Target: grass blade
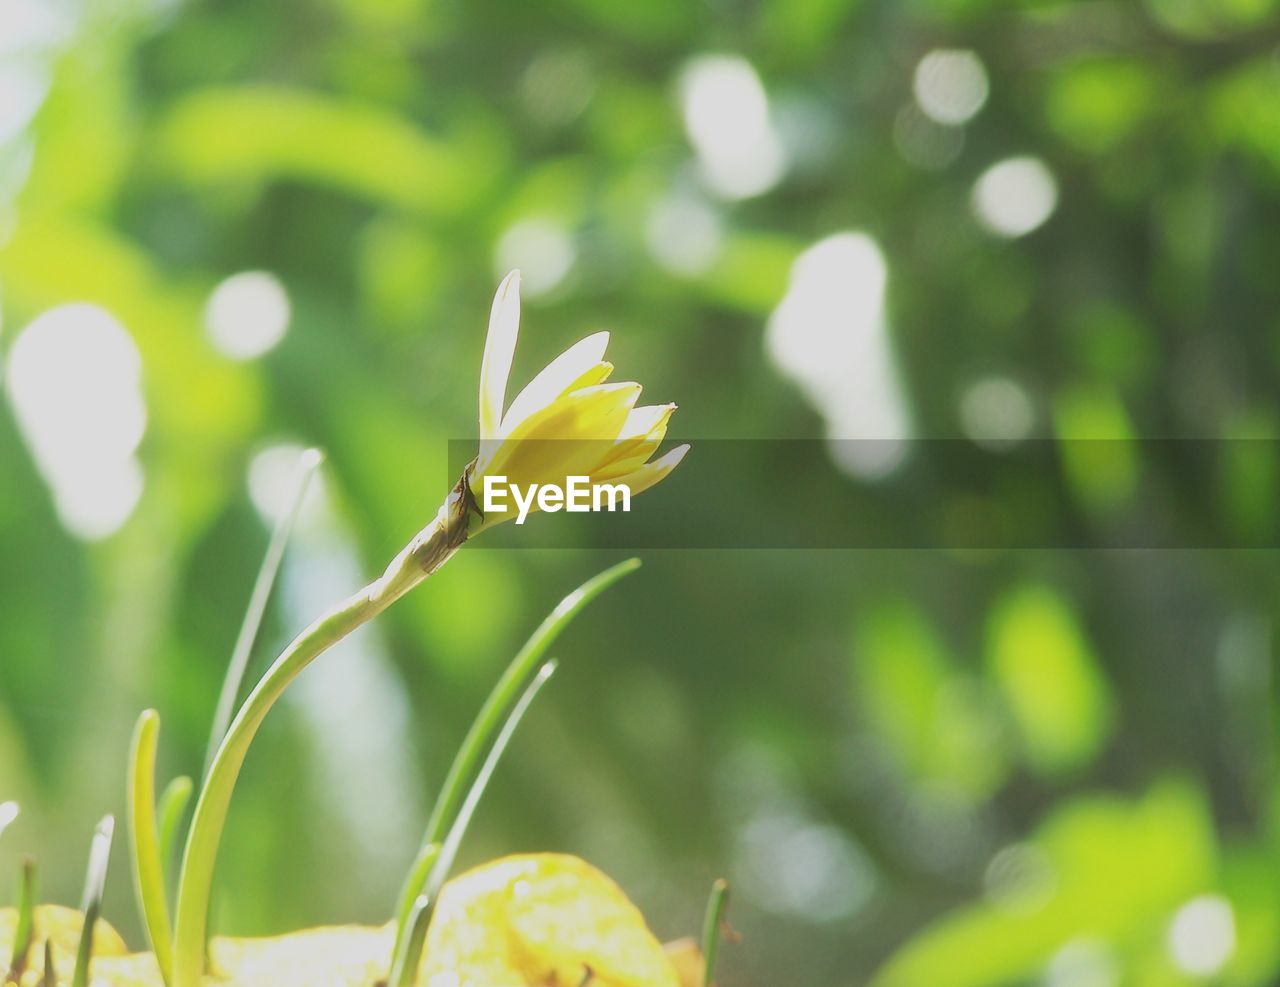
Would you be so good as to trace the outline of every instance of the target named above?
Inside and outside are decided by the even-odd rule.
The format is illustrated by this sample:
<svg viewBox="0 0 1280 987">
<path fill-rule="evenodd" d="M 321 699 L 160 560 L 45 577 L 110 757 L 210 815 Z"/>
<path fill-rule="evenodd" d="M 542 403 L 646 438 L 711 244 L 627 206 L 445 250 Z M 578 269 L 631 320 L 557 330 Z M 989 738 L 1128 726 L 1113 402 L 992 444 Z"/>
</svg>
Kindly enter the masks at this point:
<svg viewBox="0 0 1280 987">
<path fill-rule="evenodd" d="M 704 959 L 704 967 L 701 987 L 712 987 L 714 968 L 721 937 L 721 932 L 729 894 L 728 883 L 723 879 L 717 879 L 713 884 L 706 911 L 702 933 L 702 951 Z"/>
<path fill-rule="evenodd" d="M 133 854 L 133 880 L 141 917 L 163 978 L 167 984 L 172 958 L 172 932 L 157 818 L 155 792 L 155 767 L 160 719 L 156 710 L 147 709 L 140 715 L 133 734 L 128 775 L 128 833 Z"/>
<path fill-rule="evenodd" d="M 216 753 L 231 724 L 255 642 L 282 562 L 286 546 L 293 529 L 312 478 L 323 461 L 323 453 L 313 448 L 305 450 L 300 458 L 296 488 L 287 510 L 277 522 L 268 545 L 268 549 L 260 566 L 223 683 L 215 713 L 202 776 L 207 776 Z"/>
<path fill-rule="evenodd" d="M 189 776 L 178 776 L 169 783 L 160 797 L 158 805 L 160 854 L 161 864 L 167 879 L 184 814 L 193 790 L 193 782 Z"/>
<path fill-rule="evenodd" d="M 551 660 L 541 666 L 507 717 L 484 762 L 474 779 L 444 841 L 433 854 L 433 862 L 426 868 L 422 892 L 416 899 L 401 943 L 393 960 L 392 968 L 399 972 L 399 978 L 391 981 L 392 987 L 412 987 L 416 973 L 432 911 L 450 871 L 463 837 L 482 796 L 516 729 L 541 689 L 558 668 L 557 661 Z"/>
<path fill-rule="evenodd" d="M 542 665 L 513 708 L 475 778 L 442 846 L 425 888 L 426 896 L 433 901 L 437 898 L 451 869 L 462 840 L 482 796 L 516 729 L 543 686 L 548 682 L 558 668 L 558 663 L 553 659 Z"/>
<path fill-rule="evenodd" d="M 396 953 L 400 953 L 412 909 L 424 889 L 425 873 L 422 862 L 427 849 L 444 841 L 488 750 L 514 705 L 540 667 L 543 655 L 560 633 L 587 604 L 615 582 L 639 568 L 639 559 L 629 559 L 598 574 L 563 599 L 535 631 L 512 661 L 490 694 L 467 734 L 450 768 L 428 822 L 419 853 L 401 894 L 396 911 L 397 924 Z"/>
<path fill-rule="evenodd" d="M 96 925 L 100 913 L 114 829 L 114 818 L 108 814 L 98 825 L 92 841 L 88 868 L 82 901 L 83 925 L 70 987 L 87 987 Z"/>
<path fill-rule="evenodd" d="M 37 872 L 35 862 L 31 857 L 25 857 L 22 862 L 17 905 L 18 918 L 15 930 L 13 951 L 8 973 L 8 977 L 16 983 L 21 983 L 22 974 L 27 965 L 34 929 L 34 912 L 37 895 Z"/>
</svg>

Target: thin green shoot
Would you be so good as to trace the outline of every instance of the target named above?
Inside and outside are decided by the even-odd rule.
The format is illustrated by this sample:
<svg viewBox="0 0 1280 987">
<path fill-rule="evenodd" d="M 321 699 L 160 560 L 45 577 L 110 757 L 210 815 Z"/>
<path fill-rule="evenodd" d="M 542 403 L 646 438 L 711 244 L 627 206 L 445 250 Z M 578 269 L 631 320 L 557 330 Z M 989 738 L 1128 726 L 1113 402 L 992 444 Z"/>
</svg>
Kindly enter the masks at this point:
<svg viewBox="0 0 1280 987">
<path fill-rule="evenodd" d="M 140 714 L 132 739 L 128 777 L 128 833 L 134 861 L 133 880 L 141 917 L 163 978 L 167 984 L 172 958 L 172 932 L 157 816 L 155 789 L 155 769 L 160 717 L 154 709 L 147 709 Z"/>
<path fill-rule="evenodd" d="M 102 819 L 96 828 L 91 847 L 88 868 L 82 901 L 83 925 L 70 987 L 87 987 L 96 925 L 100 914 L 114 829 L 114 818 L 109 815 Z"/>
<path fill-rule="evenodd" d="M 418 966 L 416 958 L 421 956 L 431 915 L 451 869 L 462 840 L 482 796 L 516 729 L 541 689 L 556 671 L 558 664 L 553 658 L 541 666 L 508 715 L 483 764 L 473 781 L 443 843 L 433 846 L 432 863 L 426 868 L 422 894 L 416 899 L 404 937 L 393 956 L 392 970 L 398 971 L 398 978 L 391 981 L 392 987 L 412 987 Z"/>
<path fill-rule="evenodd" d="M 57 979 L 56 966 L 51 938 L 46 937 L 44 941 L 44 957 L 41 987 L 57 987 Z"/>
<path fill-rule="evenodd" d="M 191 777 L 183 775 L 171 780 L 159 798 L 158 811 L 158 821 L 161 863 L 165 873 L 167 886 L 169 872 L 174 856 L 174 851 L 180 835 L 181 824 L 193 790 L 193 783 Z"/>
<path fill-rule="evenodd" d="M 615 582 L 639 568 L 639 559 L 628 559 L 598 574 L 564 598 L 535 631 L 509 665 L 488 697 L 455 756 L 427 824 L 420 850 L 400 895 L 396 911 L 397 929 L 395 953 L 400 954 L 414 903 L 424 893 L 427 871 L 422 865 L 427 848 L 444 841 L 495 737 L 532 677 L 540 667 L 543 655 L 560 633 L 587 604 Z"/>
<path fill-rule="evenodd" d="M 284 555 L 287 544 L 299 514 L 312 478 L 325 458 L 319 449 L 311 448 L 304 451 L 300 458 L 295 492 L 284 514 L 277 521 L 257 576 L 224 679 L 215 712 L 202 776 L 207 777 L 214 758 L 225 736 L 234 716 L 251 656 Z"/>
<path fill-rule="evenodd" d="M 22 974 L 27 965 L 34 929 L 34 913 L 37 896 L 37 870 L 35 862 L 31 857 L 23 857 L 17 903 L 18 920 L 15 930 L 13 950 L 8 975 L 15 983 L 21 983 Z"/>
<path fill-rule="evenodd" d="M 704 960 L 702 987 L 711 987 L 718 950 L 721 941 L 724 916 L 728 903 L 729 891 L 728 883 L 722 878 L 714 881 L 708 901 L 702 933 L 702 952 Z"/>
</svg>

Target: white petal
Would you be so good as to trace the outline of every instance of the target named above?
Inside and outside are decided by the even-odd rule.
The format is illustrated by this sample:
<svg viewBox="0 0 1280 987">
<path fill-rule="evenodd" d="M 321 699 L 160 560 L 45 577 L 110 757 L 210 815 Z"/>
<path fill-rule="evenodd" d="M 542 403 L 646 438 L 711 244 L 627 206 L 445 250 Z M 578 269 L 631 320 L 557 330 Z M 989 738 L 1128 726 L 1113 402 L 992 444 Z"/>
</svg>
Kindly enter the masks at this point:
<svg viewBox="0 0 1280 987">
<path fill-rule="evenodd" d="M 582 339 L 562 353 L 543 369 L 515 398 L 502 420 L 501 435 L 507 435 L 518 424 L 539 408 L 551 403 L 581 376 L 602 361 L 609 339 L 609 332 L 602 331 Z"/>
<path fill-rule="evenodd" d="M 507 382 L 509 377 L 518 335 L 520 311 L 520 271 L 512 270 L 497 289 L 491 312 L 480 376 L 479 401 L 479 419 L 480 437 L 482 441 L 497 436 L 501 422 Z"/>
</svg>

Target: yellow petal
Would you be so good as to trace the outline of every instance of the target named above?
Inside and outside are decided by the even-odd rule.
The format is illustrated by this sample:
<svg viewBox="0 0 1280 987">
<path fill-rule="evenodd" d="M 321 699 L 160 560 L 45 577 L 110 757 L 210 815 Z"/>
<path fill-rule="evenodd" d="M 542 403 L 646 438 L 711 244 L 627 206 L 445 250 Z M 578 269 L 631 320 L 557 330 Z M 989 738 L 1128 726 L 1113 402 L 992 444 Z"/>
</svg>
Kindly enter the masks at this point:
<svg viewBox="0 0 1280 987">
<path fill-rule="evenodd" d="M 84 916 L 78 910 L 54 905 L 42 905 L 35 908 L 33 914 L 31 946 L 28 955 L 26 984 L 28 977 L 38 983 L 37 975 L 43 971 L 44 942 L 51 941 L 56 969 L 68 977 L 73 969 L 83 926 Z M 95 926 L 93 969 L 96 973 L 103 958 L 123 956 L 128 950 L 117 931 L 100 918 Z M 18 914 L 14 907 L 0 910 L 0 962 L 7 965 L 12 954 Z"/>
<path fill-rule="evenodd" d="M 512 270 L 497 289 L 491 312 L 480 376 L 479 399 L 479 425 L 481 441 L 498 435 L 502 417 L 506 388 L 513 360 L 518 335 L 520 312 L 520 271 Z"/>
<path fill-rule="evenodd" d="M 603 383 L 608 379 L 614 369 L 614 365 L 607 361 L 602 361 L 587 370 L 580 376 L 565 390 L 565 394 L 580 390 Z"/>
<path fill-rule="evenodd" d="M 586 385 L 576 383 L 593 368 L 602 363 L 609 338 L 608 332 L 598 332 L 581 340 L 562 353 L 548 365 L 520 392 L 502 418 L 501 434 L 510 434 L 514 427 L 539 408 L 549 404 L 572 388 Z"/>
<path fill-rule="evenodd" d="M 390 926 L 379 930 L 356 926 L 312 928 L 280 937 L 253 939 L 214 939 L 211 948 L 212 973 L 229 987 L 308 987 L 321 984 L 337 987 L 371 987 L 384 978 L 393 940 Z"/>
<path fill-rule="evenodd" d="M 657 460 L 643 465 L 633 472 L 610 482 L 625 484 L 633 497 L 655 485 L 667 476 L 682 460 L 690 448 L 687 443 L 674 448 Z"/>
<path fill-rule="evenodd" d="M 572 392 L 532 414 L 517 426 L 511 435 L 497 442 L 482 443 L 480 456 L 472 476 L 473 492 L 478 492 L 484 475 L 504 475 L 510 483 L 525 486 L 534 483 L 563 483 L 569 475 L 591 475 L 593 468 L 606 456 L 640 393 L 640 385 L 630 382 L 597 385 Z"/>
<path fill-rule="evenodd" d="M 664 951 L 675 970 L 681 987 L 701 987 L 705 963 L 698 943 L 689 937 L 664 944 Z"/>
<path fill-rule="evenodd" d="M 607 455 L 597 468 L 594 475 L 596 479 L 602 481 L 613 480 L 631 473 L 643 465 L 656 451 L 666 436 L 668 423 L 676 408 L 675 403 L 634 409 L 623 428 L 615 448 Z"/>
<path fill-rule="evenodd" d="M 456 987 L 526 987 L 550 984 L 577 985 L 590 968 L 593 987 L 681 987 L 674 969 L 637 909 L 608 877 L 577 858 L 552 853 L 505 858 L 459 877 L 444 889 L 428 935 L 420 983 L 433 987 L 447 983 Z"/>
</svg>

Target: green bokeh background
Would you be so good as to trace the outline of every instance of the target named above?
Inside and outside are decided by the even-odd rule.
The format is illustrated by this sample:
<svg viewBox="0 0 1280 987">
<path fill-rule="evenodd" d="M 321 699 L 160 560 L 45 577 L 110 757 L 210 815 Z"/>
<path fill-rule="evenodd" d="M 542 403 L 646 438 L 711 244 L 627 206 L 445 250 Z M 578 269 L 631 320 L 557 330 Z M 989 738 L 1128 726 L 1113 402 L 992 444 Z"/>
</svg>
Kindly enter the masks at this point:
<svg viewBox="0 0 1280 987">
<path fill-rule="evenodd" d="M 70 301 L 104 306 L 138 345 L 147 410 L 142 501 L 118 533 L 89 543 L 65 531 L 8 399 L 0 403 L 0 791 L 25 810 L 0 843 L 0 873 L 14 876 L 21 851 L 39 856 L 48 899 L 75 901 L 93 821 L 123 808 L 125 748 L 138 709 L 160 709 L 164 775 L 198 771 L 216 693 L 270 528 L 249 498 L 248 465 L 269 446 L 314 443 L 327 451 L 324 506 L 303 522 L 256 657 L 257 668 L 315 611 L 369 578 L 433 514 L 445 491 L 447 442 L 474 428 L 476 371 L 504 233 L 532 218 L 560 230 L 573 251 L 565 277 L 527 303 L 517 379 L 587 332 L 608 326 L 619 371 L 681 405 L 672 435 L 701 439 L 823 436 L 827 423 L 767 355 L 764 330 L 802 251 L 851 230 L 875 238 L 888 269 L 885 322 L 914 436 L 970 441 L 962 399 L 983 378 L 1013 382 L 1038 438 L 1115 438 L 1100 461 L 1082 443 L 1063 455 L 1082 517 L 1080 549 L 1048 551 L 650 551 L 641 572 L 597 602 L 556 645 L 563 670 L 528 719 L 477 816 L 462 863 L 541 848 L 581 853 L 620 880 L 666 939 L 696 931 L 710 880 L 728 875 L 743 943 L 723 953 L 724 985 L 1267 985 L 1280 976 L 1280 879 L 1274 793 L 1273 558 L 1267 551 L 1107 551 L 1093 548 L 1177 494 L 1172 475 L 1125 443 L 1131 437 L 1267 440 L 1216 463 L 1205 513 L 1212 530 L 1262 543 L 1275 533 L 1280 227 L 1280 12 L 1270 0 L 1031 3 L 864 0 L 547 0 L 276 0 L 24 3 L 55 15 L 53 29 L 0 45 L 0 105 L 40 92 L 0 146 L 0 354 L 43 312 Z M 364 636 L 322 660 L 268 720 L 242 777 L 220 863 L 219 929 L 252 935 L 323 923 L 384 921 L 453 747 L 510 653 L 562 594 L 619 555 L 581 549 L 466 551 Z M 720 198 L 699 174 L 681 115 L 679 80 L 691 57 L 741 55 L 759 72 L 791 166 L 772 189 L 742 200 Z M 212 346 L 201 315 L 212 288 L 240 270 L 272 271 L 293 304 L 289 334 L 261 359 L 235 362 Z M 1026 237 L 995 236 L 974 219 L 972 188 L 991 164 L 1033 154 L 1057 179 L 1057 209 Z M 971 48 L 986 66 L 991 96 L 963 127 L 930 123 L 913 104 L 915 66 L 935 48 Z M 651 217 L 672 195 L 711 216 L 719 234 L 695 270 L 664 267 Z M 106 914 L 140 945 L 122 843 L 117 844 Z M 1203 975 L 1176 960 L 1202 936 L 1221 946 L 1226 913 L 1231 948 Z M 1031 486 L 985 509 L 1035 509 L 1043 492 Z M 663 489 L 663 510 L 680 510 L 679 473 Z"/>
</svg>

